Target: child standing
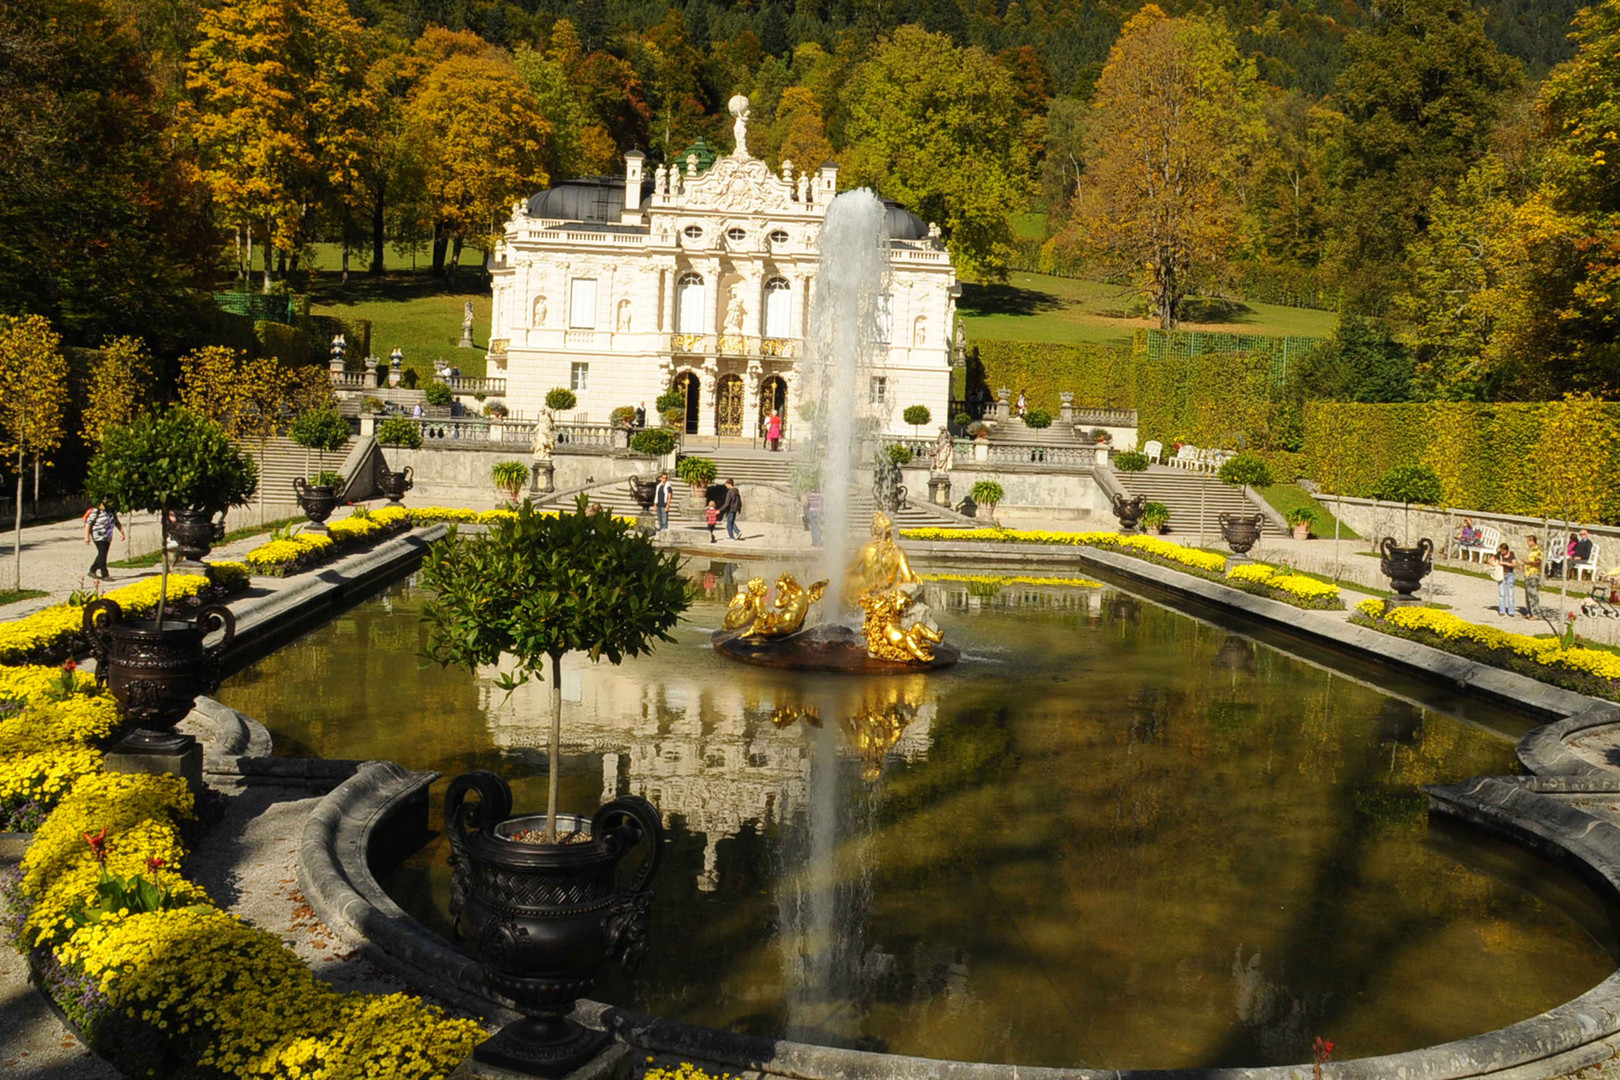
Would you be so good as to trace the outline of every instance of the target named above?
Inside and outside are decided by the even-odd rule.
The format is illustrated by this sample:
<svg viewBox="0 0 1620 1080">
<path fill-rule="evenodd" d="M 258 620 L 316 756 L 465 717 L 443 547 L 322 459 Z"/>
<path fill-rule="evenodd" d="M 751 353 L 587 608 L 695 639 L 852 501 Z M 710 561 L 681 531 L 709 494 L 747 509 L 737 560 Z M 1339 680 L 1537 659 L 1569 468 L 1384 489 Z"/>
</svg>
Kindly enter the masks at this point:
<svg viewBox="0 0 1620 1080">
<path fill-rule="evenodd" d="M 719 512 L 714 501 L 708 501 L 705 513 L 707 523 L 710 534 L 711 543 L 716 543 L 715 531 L 719 518 Z"/>
</svg>

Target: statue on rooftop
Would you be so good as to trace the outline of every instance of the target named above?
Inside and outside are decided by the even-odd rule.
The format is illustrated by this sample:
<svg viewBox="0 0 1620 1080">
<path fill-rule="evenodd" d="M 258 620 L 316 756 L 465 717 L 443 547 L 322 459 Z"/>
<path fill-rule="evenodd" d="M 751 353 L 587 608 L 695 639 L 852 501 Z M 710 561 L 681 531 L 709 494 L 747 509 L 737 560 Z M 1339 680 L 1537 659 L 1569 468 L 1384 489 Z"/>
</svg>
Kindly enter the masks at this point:
<svg viewBox="0 0 1620 1080">
<path fill-rule="evenodd" d="M 750 117 L 749 102 L 747 96 L 737 95 L 730 99 L 728 107 L 735 120 L 733 129 L 735 143 L 734 156 L 746 159 L 749 155 L 746 144 L 747 125 Z"/>
</svg>

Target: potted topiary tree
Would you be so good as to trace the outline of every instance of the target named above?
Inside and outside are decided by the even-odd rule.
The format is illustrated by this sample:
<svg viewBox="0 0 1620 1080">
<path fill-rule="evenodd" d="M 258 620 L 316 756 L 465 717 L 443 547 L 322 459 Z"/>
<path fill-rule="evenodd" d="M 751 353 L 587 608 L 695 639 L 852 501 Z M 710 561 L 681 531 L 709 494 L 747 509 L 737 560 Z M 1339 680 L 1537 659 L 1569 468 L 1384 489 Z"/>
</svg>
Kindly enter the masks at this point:
<svg viewBox="0 0 1620 1080">
<path fill-rule="evenodd" d="M 1301 506 L 1289 510 L 1285 518 L 1296 540 L 1308 540 L 1312 528 L 1318 520 L 1318 515 L 1315 510 L 1310 507 Z"/>
<path fill-rule="evenodd" d="M 1027 427 L 1039 430 L 1049 428 L 1053 422 L 1053 417 L 1050 411 L 1043 408 L 1033 408 L 1026 411 L 1023 416 L 1023 421 Z"/>
<path fill-rule="evenodd" d="M 904 422 L 914 427 L 914 437 L 918 436 L 918 430 L 920 426 L 928 424 L 932 417 L 931 411 L 924 405 L 919 404 L 905 408 L 902 413 L 902 418 Z"/>
<path fill-rule="evenodd" d="M 1165 503 L 1150 501 L 1144 505 L 1140 518 L 1140 523 L 1144 532 L 1153 535 L 1161 534 L 1167 524 L 1170 514 L 1169 508 Z"/>
<path fill-rule="evenodd" d="M 160 578 L 160 595 L 151 626 L 125 622 L 118 603 L 100 598 L 86 606 L 82 619 L 98 662 L 98 673 L 140 729 L 123 741 L 132 752 L 183 754 L 196 740 L 165 733 L 189 711 L 197 694 L 211 687 L 216 674 L 212 661 L 234 633 L 234 619 L 227 608 L 213 604 L 200 610 L 195 621 L 166 619 L 168 568 L 165 561 Z M 254 461 L 239 451 L 217 423 L 177 407 L 140 416 L 126 426 L 110 430 L 88 468 L 86 487 L 90 498 L 124 510 L 157 512 L 166 545 L 172 512 L 190 510 L 208 517 L 233 507 L 247 505 L 258 485 Z M 208 632 L 224 627 L 227 639 L 205 653 L 203 642 Z"/>
<path fill-rule="evenodd" d="M 638 432 L 631 439 L 631 450 L 636 453 L 654 457 L 662 457 L 671 453 L 675 448 L 675 439 L 667 428 L 649 428 Z"/>
<path fill-rule="evenodd" d="M 683 457 L 677 463 L 675 472 L 678 478 L 688 483 L 690 487 L 689 505 L 695 509 L 701 509 L 703 505 L 704 493 L 708 485 L 712 484 L 717 476 L 717 465 L 713 460 L 702 457 Z"/>
<path fill-rule="evenodd" d="M 341 493 L 336 489 L 342 478 L 335 473 L 324 469 L 310 475 L 310 452 L 315 451 L 326 453 L 338 450 L 349 440 L 350 433 L 347 421 L 331 407 L 308 410 L 295 418 L 288 432 L 290 440 L 306 449 L 305 477 L 296 477 L 292 483 L 298 503 L 309 519 L 313 531 L 324 531 L 324 523 L 336 507 Z"/>
<path fill-rule="evenodd" d="M 1241 488 L 1269 487 L 1274 481 L 1269 467 L 1264 460 L 1251 453 L 1239 453 L 1220 466 L 1216 478 L 1229 485 Z M 1243 515 L 1222 512 L 1218 517 L 1223 537 L 1235 555 L 1246 555 L 1259 539 L 1261 527 L 1265 519 L 1263 514 Z"/>
<path fill-rule="evenodd" d="M 684 395 L 677 391 L 671 390 L 662 394 L 656 399 L 655 407 L 664 425 L 676 429 L 684 429 L 686 410 L 686 400 Z"/>
<path fill-rule="evenodd" d="M 497 490 L 504 494 L 506 503 L 515 504 L 519 502 L 523 490 L 529 483 L 529 470 L 527 465 L 520 461 L 510 460 L 498 462 L 492 467 L 491 478 Z"/>
<path fill-rule="evenodd" d="M 421 448 L 422 440 L 421 427 L 409 418 L 395 416 L 386 419 L 376 426 L 375 437 L 378 443 L 383 446 L 411 449 Z"/>
<path fill-rule="evenodd" d="M 433 596 L 422 616 L 429 626 L 428 656 L 444 666 L 512 665 L 495 682 L 508 693 L 532 679 L 550 677 L 549 787 L 546 814 L 511 817 L 511 792 L 503 778 L 487 772 L 468 773 L 450 784 L 444 814 L 452 846 L 452 916 L 465 939 L 480 944 L 488 986 L 518 1004 L 525 1016 L 474 1051 L 478 1060 L 507 1067 L 544 1065 L 550 1075 L 562 1075 L 597 1052 L 605 1040 L 567 1019 L 576 999 L 590 992 L 605 966 L 617 958 L 633 968 L 645 946 L 650 879 L 656 868 L 662 831 L 657 810 L 636 796 L 604 804 L 591 818 L 557 812 L 561 746 L 561 658 L 570 651 L 615 664 L 665 641 L 688 602 L 677 554 L 663 554 L 629 525 L 607 514 L 591 514 L 582 495 L 571 513 L 545 517 L 525 502 L 512 519 L 494 523 L 484 535 L 460 536 L 454 528 L 429 550 L 421 577 Z M 642 864 L 628 891 L 614 890 L 613 864 L 638 842 L 645 849 Z"/>
<path fill-rule="evenodd" d="M 1444 497 L 1441 479 L 1432 467 L 1420 464 L 1409 464 L 1394 467 L 1381 476 L 1373 487 L 1373 498 L 1384 501 L 1397 501 L 1403 504 L 1405 537 L 1410 541 L 1410 508 L 1413 503 L 1434 506 L 1440 504 Z M 1389 579 L 1397 600 L 1411 601 L 1432 568 L 1433 542 L 1428 538 L 1423 538 L 1414 546 L 1398 546 L 1392 536 L 1385 536 L 1380 543 L 1381 571 Z"/>
<path fill-rule="evenodd" d="M 424 403 L 428 411 L 428 415 L 441 417 L 449 415 L 449 407 L 454 403 L 454 394 L 450 386 L 445 382 L 434 381 L 427 384 L 423 389 Z"/>
</svg>

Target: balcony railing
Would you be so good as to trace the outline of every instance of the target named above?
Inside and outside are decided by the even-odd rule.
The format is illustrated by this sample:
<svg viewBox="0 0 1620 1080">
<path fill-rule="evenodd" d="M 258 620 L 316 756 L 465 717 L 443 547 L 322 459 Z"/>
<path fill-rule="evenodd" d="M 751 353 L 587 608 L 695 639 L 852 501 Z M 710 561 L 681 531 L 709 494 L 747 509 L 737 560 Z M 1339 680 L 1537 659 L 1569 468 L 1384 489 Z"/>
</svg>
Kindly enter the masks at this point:
<svg viewBox="0 0 1620 1080">
<path fill-rule="evenodd" d="M 1138 411 L 1133 409 L 1077 409 L 1072 412 L 1072 421 L 1075 425 L 1093 427 L 1138 427 Z"/>
<path fill-rule="evenodd" d="M 599 447 L 610 448 L 627 446 L 629 432 L 624 428 L 605 423 L 566 422 L 557 424 L 553 430 L 557 446 Z M 529 428 L 532 440 L 533 421 L 527 421 Z"/>
<path fill-rule="evenodd" d="M 670 351 L 674 353 L 703 354 L 709 354 L 714 352 L 714 338 L 710 335 L 686 333 L 676 333 L 670 337 Z"/>
<path fill-rule="evenodd" d="M 460 394 L 481 394 L 505 396 L 507 379 L 495 377 L 445 376 L 436 380 L 448 384 L 453 392 Z"/>
<path fill-rule="evenodd" d="M 535 420 L 496 420 L 489 418 L 409 418 L 421 431 L 424 445 L 518 445 L 526 447 L 532 444 Z"/>
<path fill-rule="evenodd" d="M 732 356 L 751 358 L 794 358 L 800 355 L 801 341 L 795 338 L 768 337 L 734 334 L 709 335 L 703 334 L 674 334 L 670 336 L 669 351 L 676 354 Z"/>
<path fill-rule="evenodd" d="M 331 380 L 334 389 L 347 390 L 357 390 L 372 389 L 377 386 L 375 375 L 371 372 L 365 371 L 332 371 Z"/>
</svg>

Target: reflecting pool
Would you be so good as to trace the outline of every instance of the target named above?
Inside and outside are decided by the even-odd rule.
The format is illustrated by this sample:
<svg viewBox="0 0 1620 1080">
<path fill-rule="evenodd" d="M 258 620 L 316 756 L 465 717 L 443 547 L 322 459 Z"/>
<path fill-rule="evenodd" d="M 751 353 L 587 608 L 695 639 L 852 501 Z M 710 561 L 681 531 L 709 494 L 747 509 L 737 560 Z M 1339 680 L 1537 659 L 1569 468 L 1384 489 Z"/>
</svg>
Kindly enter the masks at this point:
<svg viewBox="0 0 1620 1080">
<path fill-rule="evenodd" d="M 937 1057 L 1062 1066 L 1152 1067 L 1254 1065 L 1307 1060 L 1314 1035 L 1332 1039 L 1341 1059 L 1414 1048 L 1519 1021 L 1586 990 L 1614 969 L 1607 947 L 1582 928 L 1597 922 L 1552 870 L 1504 846 L 1429 825 L 1419 784 L 1515 770 L 1512 749 L 1523 719 L 1368 666 L 1276 642 L 1222 614 L 1177 611 L 1137 589 L 1081 581 L 1000 583 L 963 577 L 931 584 L 931 603 L 963 662 L 942 674 L 863 679 L 778 672 L 729 663 L 706 646 L 738 578 L 775 567 L 693 566 L 696 600 L 674 643 L 617 667 L 564 661 L 563 807 L 587 811 L 616 794 L 643 794 L 664 811 L 672 836 L 656 887 L 651 948 L 637 983 L 606 982 L 597 997 L 683 1020 L 768 1036 Z M 387 759 L 448 774 L 483 766 L 511 778 L 519 809 L 544 809 L 546 686 L 528 685 L 506 698 L 492 676 L 423 665 L 422 593 L 404 583 L 230 678 L 217 696 L 269 725 L 280 753 Z M 405 908 L 444 932 L 448 844 L 438 836 L 385 882 Z"/>
</svg>

